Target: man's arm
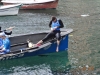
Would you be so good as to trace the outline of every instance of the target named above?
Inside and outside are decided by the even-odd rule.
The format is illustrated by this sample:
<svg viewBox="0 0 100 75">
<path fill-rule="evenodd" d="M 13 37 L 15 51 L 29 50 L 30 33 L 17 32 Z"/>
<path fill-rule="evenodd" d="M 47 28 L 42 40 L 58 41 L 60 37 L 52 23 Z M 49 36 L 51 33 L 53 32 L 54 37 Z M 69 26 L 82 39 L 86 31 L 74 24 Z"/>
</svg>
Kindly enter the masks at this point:
<svg viewBox="0 0 100 75">
<path fill-rule="evenodd" d="M 7 30 L 4 30 L 5 34 L 7 35 L 11 35 L 12 34 L 12 30 L 15 26 L 11 27 L 5 29 Z M 10 30 L 9 32 L 7 31 Z"/>
<path fill-rule="evenodd" d="M 49 27 L 51 27 L 52 21 L 49 22 Z"/>
<path fill-rule="evenodd" d="M 59 28 L 63 28 L 64 26 L 64 25 L 61 19 L 60 18 L 59 23 L 60 24 Z"/>
<path fill-rule="evenodd" d="M 9 32 L 5 31 L 3 32 L 7 35 L 11 35 L 12 33 L 12 31 Z"/>
</svg>

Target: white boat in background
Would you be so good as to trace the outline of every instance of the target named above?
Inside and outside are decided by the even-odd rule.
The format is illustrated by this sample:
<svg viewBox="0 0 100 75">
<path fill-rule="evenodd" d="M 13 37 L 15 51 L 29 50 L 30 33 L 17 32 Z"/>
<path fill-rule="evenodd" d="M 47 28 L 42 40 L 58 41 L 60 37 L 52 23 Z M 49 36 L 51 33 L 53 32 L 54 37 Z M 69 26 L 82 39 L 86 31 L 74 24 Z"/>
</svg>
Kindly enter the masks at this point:
<svg viewBox="0 0 100 75">
<path fill-rule="evenodd" d="M 19 3 L 23 4 L 21 8 L 22 9 L 55 9 L 57 7 L 58 3 L 59 0 L 3 0 L 1 1 L 4 5 L 13 4 Z"/>
<path fill-rule="evenodd" d="M 11 5 L 4 5 L 0 6 L 0 16 L 15 15 L 17 15 L 19 11 L 19 9 L 21 5 L 22 4 L 13 4 Z"/>
</svg>

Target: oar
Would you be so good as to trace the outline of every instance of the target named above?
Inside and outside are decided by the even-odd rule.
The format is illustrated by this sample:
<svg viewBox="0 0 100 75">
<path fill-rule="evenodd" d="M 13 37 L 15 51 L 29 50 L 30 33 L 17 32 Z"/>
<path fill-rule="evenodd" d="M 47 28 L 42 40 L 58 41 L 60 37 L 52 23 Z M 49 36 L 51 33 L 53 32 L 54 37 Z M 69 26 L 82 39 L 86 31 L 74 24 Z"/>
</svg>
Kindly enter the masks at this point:
<svg viewBox="0 0 100 75">
<path fill-rule="evenodd" d="M 7 30 L 11 30 L 16 27 L 14 26 L 10 27 L 5 29 Z"/>
</svg>

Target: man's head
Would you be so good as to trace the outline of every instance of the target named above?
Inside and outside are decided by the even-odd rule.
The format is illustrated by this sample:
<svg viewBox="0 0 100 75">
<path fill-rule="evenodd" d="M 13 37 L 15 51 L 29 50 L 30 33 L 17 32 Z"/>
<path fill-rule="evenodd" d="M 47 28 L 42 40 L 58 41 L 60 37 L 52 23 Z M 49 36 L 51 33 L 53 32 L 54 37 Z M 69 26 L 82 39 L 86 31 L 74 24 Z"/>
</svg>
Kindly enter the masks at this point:
<svg viewBox="0 0 100 75">
<path fill-rule="evenodd" d="M 52 19 L 53 22 L 56 22 L 57 20 L 57 18 L 53 16 Z"/>
<path fill-rule="evenodd" d="M 0 38 L 5 39 L 6 38 L 6 34 L 3 32 L 1 33 L 0 34 Z"/>
</svg>

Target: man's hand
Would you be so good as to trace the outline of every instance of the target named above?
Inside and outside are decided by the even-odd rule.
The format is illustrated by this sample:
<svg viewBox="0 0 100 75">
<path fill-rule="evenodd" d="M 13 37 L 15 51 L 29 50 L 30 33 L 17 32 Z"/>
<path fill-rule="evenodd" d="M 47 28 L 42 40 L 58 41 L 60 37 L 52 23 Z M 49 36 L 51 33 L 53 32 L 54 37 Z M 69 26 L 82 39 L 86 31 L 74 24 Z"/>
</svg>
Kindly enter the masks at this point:
<svg viewBox="0 0 100 75">
<path fill-rule="evenodd" d="M 51 31 L 53 31 L 57 29 L 57 27 L 53 27 L 55 28 L 51 28 Z"/>
<path fill-rule="evenodd" d="M 0 50 L 0 52 L 3 52 L 5 50 Z"/>
</svg>

